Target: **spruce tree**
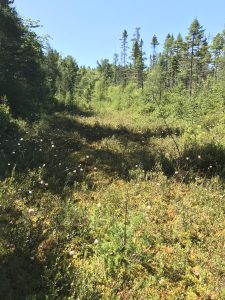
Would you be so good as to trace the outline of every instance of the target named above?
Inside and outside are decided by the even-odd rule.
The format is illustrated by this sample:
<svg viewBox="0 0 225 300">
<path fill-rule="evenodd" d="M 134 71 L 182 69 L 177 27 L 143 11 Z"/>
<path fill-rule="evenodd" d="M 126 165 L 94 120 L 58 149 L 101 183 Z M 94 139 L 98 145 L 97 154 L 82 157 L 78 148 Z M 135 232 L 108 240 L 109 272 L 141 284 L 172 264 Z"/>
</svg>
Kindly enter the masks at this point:
<svg viewBox="0 0 225 300">
<path fill-rule="evenodd" d="M 127 59 L 128 43 L 128 34 L 126 30 L 124 30 L 122 34 L 122 38 L 120 39 L 121 41 L 121 63 L 123 67 L 125 67 L 127 63 Z"/>
<path fill-rule="evenodd" d="M 190 96 L 192 95 L 193 83 L 193 78 L 195 81 L 195 83 L 198 83 L 201 76 L 201 70 L 204 58 L 206 57 L 207 51 L 207 44 L 206 39 L 204 36 L 204 31 L 205 31 L 201 25 L 200 24 L 197 18 L 192 22 L 192 23 L 189 28 L 189 30 L 188 35 L 186 39 L 188 47 L 188 51 L 190 59 L 190 65 L 189 86 L 189 92 Z M 204 51 L 201 51 L 203 47 L 205 48 Z"/>
<path fill-rule="evenodd" d="M 210 45 L 212 55 L 213 71 L 214 76 L 215 78 L 217 77 L 217 73 L 220 66 L 220 60 L 225 44 L 225 40 L 223 34 L 218 33 L 213 39 L 211 46 Z"/>
<path fill-rule="evenodd" d="M 173 59 L 175 55 L 174 50 L 174 39 L 173 35 L 168 34 L 166 38 L 164 43 L 164 47 L 163 52 L 160 58 L 160 63 L 163 69 L 164 73 L 165 83 L 168 88 L 172 86 L 174 84 L 175 78 L 175 72 L 173 68 Z"/>
<path fill-rule="evenodd" d="M 151 42 L 152 50 L 153 48 L 152 56 L 150 56 L 150 66 L 153 67 L 155 66 L 157 61 L 157 57 L 156 48 L 159 44 L 158 40 L 156 35 L 155 34 L 152 38 Z"/>
<path fill-rule="evenodd" d="M 127 52 L 129 47 L 128 46 L 128 34 L 126 30 L 124 30 L 122 34 L 121 43 L 121 56 L 122 74 L 122 78 L 123 84 L 127 85 L 126 84 L 128 79 L 127 64 L 127 60 L 128 52 Z"/>
<path fill-rule="evenodd" d="M 143 41 L 141 40 L 139 45 L 138 40 L 136 40 L 133 42 L 132 53 L 132 59 L 133 65 L 134 77 L 136 78 L 137 86 L 143 88 L 143 80 L 144 62 L 143 53 L 142 49 L 143 45 Z"/>
</svg>

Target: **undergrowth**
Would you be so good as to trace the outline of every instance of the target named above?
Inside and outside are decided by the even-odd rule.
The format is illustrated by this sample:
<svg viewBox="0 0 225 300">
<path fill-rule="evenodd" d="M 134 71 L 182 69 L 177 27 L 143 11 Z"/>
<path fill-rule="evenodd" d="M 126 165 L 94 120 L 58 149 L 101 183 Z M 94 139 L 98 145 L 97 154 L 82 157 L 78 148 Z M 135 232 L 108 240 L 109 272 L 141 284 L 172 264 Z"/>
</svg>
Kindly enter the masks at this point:
<svg viewBox="0 0 225 300">
<path fill-rule="evenodd" d="M 24 122 L 14 123 L 5 106 L 2 113 L 6 130 L 1 135 L 0 188 L 0 299 L 214 299 L 225 299 L 225 268 L 224 245 L 225 241 L 224 204 L 224 172 L 225 154 L 222 116 L 214 123 L 206 118 L 191 128 L 188 120 L 179 120 L 167 118 L 168 128 L 161 119 L 144 119 L 144 115 L 132 114 L 127 118 L 127 111 L 108 114 L 96 113 L 88 116 L 59 111 L 45 116 L 31 125 Z M 171 137 L 172 135 L 179 146 L 181 156 L 177 151 Z M 11 134 L 10 127 L 17 128 L 16 134 Z"/>
</svg>

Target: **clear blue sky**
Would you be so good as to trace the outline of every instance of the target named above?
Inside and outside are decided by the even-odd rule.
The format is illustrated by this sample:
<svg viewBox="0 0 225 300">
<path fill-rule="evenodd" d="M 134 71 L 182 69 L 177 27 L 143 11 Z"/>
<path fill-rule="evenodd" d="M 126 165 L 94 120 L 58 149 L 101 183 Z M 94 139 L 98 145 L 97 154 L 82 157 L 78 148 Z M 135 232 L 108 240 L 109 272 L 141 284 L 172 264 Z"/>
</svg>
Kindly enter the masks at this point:
<svg viewBox="0 0 225 300">
<path fill-rule="evenodd" d="M 111 62 L 114 52 L 120 52 L 120 39 L 122 31 L 126 29 L 131 39 L 136 27 L 141 27 L 141 36 L 144 41 L 144 49 L 148 57 L 151 50 L 150 43 L 151 37 L 156 34 L 161 46 L 168 32 L 176 35 L 180 32 L 184 37 L 187 33 L 187 29 L 194 18 L 197 17 L 206 30 L 206 34 L 214 35 L 224 29 L 225 21 L 225 0 L 116 0 L 68 0 L 64 1 L 56 0 L 15 0 L 15 5 L 21 17 L 39 20 L 43 27 L 38 33 L 43 34 L 49 34 L 51 37 L 50 44 L 63 55 L 72 55 L 77 61 L 79 65 L 96 66 L 96 61 L 102 58 L 108 58 Z"/>
</svg>

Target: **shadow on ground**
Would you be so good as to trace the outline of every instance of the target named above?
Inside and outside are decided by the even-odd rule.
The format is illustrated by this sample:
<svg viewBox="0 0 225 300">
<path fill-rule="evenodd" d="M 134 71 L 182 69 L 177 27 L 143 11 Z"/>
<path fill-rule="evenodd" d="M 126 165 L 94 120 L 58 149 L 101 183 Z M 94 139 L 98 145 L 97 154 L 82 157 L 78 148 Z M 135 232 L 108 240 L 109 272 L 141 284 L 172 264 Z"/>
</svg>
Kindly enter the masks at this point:
<svg viewBox="0 0 225 300">
<path fill-rule="evenodd" d="M 32 228 L 29 223 L 26 223 L 26 219 L 22 220 L 23 216 L 11 207 L 4 207 L 0 206 L 0 245 L 3 249 L 0 249 L 0 299 L 8 300 L 37 299 L 44 299 L 44 283 L 42 284 L 43 265 L 32 256 L 31 251 L 40 241 L 40 233 L 38 228 Z"/>
<path fill-rule="evenodd" d="M 223 181 L 225 178 L 225 149 L 222 145 L 218 145 L 210 143 L 202 146 L 194 145 L 190 148 L 185 150 L 182 155 L 180 159 L 180 164 L 182 169 L 190 173 L 190 175 L 198 176 L 202 177 L 211 178 L 215 176 L 219 176 Z"/>
<path fill-rule="evenodd" d="M 43 271 L 42 266 L 35 260 L 31 261 L 30 257 L 22 252 L 16 251 L 14 253 L 6 257 L 4 262 L 0 262 L 0 298 L 6 300 L 11 300 L 34 299 L 44 299 L 44 292 L 43 287 L 41 279 Z"/>
<path fill-rule="evenodd" d="M 156 136 L 165 136 L 172 133 L 159 128 L 154 132 L 149 130 L 143 133 L 136 133 L 124 127 L 118 128 L 113 128 L 96 124 L 92 125 L 83 123 L 72 116 L 68 116 L 63 114 L 58 114 L 51 116 L 47 116 L 35 124 L 31 132 L 24 136 L 11 139 L 5 139 L 2 144 L 2 159 L 0 163 L 1 177 L 4 178 L 10 176 L 14 169 L 17 174 L 25 172 L 29 169 L 40 169 L 44 168 L 45 180 L 49 183 L 49 187 L 52 191 L 61 193 L 65 185 L 70 185 L 75 182 L 79 182 L 83 181 L 87 174 L 96 167 L 114 178 L 116 177 L 129 180 L 129 171 L 137 167 L 141 168 L 146 172 L 153 169 L 156 161 L 156 154 L 153 148 L 149 148 L 148 143 L 150 138 Z M 118 152 L 113 149 L 97 149 L 95 143 L 101 142 L 104 138 L 113 138 L 120 142 L 124 149 L 123 153 Z M 129 142 L 133 142 L 137 146 L 134 150 L 130 151 L 127 146 Z"/>
<path fill-rule="evenodd" d="M 6 139 L 2 144 L 2 159 L 0 163 L 1 177 L 4 178 L 11 175 L 14 169 L 17 174 L 21 174 L 29 170 L 42 170 L 43 174 L 43 178 L 48 184 L 48 188 L 52 192 L 61 194 L 65 186 L 69 187 L 78 182 L 83 182 L 93 170 L 98 170 L 112 178 L 120 178 L 126 180 L 130 180 L 130 172 L 138 168 L 143 170 L 146 175 L 148 171 L 155 170 L 156 164 L 161 166 L 162 170 L 166 176 L 173 176 L 176 169 L 179 163 L 179 168 L 192 174 L 196 174 L 203 177 L 211 177 L 217 175 L 224 179 L 225 173 L 224 167 L 225 159 L 225 151 L 222 147 L 214 145 L 207 145 L 203 147 L 195 146 L 183 152 L 181 157 L 176 161 L 168 158 L 164 153 L 158 151 L 151 143 L 151 138 L 155 137 L 164 138 L 172 134 L 177 136 L 182 133 L 177 128 L 168 130 L 157 128 L 153 131 L 149 130 L 140 133 L 134 132 L 125 127 L 113 128 L 96 123 L 92 125 L 88 124 L 82 122 L 82 118 L 75 118 L 74 116 L 62 114 L 55 114 L 57 115 L 47 116 L 42 120 L 33 126 L 31 133 L 26 136 L 12 140 Z M 96 145 L 105 139 L 111 139 L 112 137 L 122 145 L 125 151 L 117 151 L 113 149 L 98 148 Z M 89 187 L 93 187 L 91 175 L 89 176 L 88 182 Z M 134 149 L 129 149 L 129 142 L 135 145 Z"/>
</svg>

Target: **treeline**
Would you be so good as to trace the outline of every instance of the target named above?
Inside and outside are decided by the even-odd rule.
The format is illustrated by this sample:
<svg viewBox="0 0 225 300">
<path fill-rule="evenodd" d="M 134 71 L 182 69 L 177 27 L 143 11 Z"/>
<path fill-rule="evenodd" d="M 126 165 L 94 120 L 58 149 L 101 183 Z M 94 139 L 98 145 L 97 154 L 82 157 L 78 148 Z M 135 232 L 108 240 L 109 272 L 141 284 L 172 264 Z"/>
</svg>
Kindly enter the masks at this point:
<svg viewBox="0 0 225 300">
<path fill-rule="evenodd" d="M 96 107 L 100 106 L 104 103 L 108 106 L 112 104 L 117 108 L 124 106 L 136 105 L 141 101 L 153 103 L 167 94 L 175 91 L 180 92 L 187 96 L 196 96 L 202 91 L 205 84 L 207 85 L 208 92 L 212 89 L 213 85 L 221 81 L 224 77 L 225 31 L 218 33 L 212 40 L 210 44 L 206 38 L 205 31 L 196 18 L 190 26 L 186 37 L 184 39 L 180 33 L 176 38 L 172 34 L 168 34 L 164 42 L 162 51 L 158 52 L 159 41 L 156 35 L 153 36 L 150 45 L 152 52 L 148 60 L 143 49 L 143 42 L 141 35 L 140 28 L 136 28 L 133 37 L 129 39 L 128 32 L 124 29 L 121 39 L 121 53 L 115 53 L 112 64 L 107 58 L 97 62 L 96 68 L 92 68 L 78 67 L 76 61 L 71 57 L 62 58 L 56 50 L 49 49 L 46 55 L 48 70 L 49 81 L 52 85 L 53 96 L 59 101 L 69 104 L 74 103 Z"/>
<path fill-rule="evenodd" d="M 62 102 L 67 105 L 81 105 L 85 107 L 96 106 L 104 104 L 109 105 L 113 104 L 115 108 L 127 107 L 138 104 L 142 100 L 149 103 L 161 100 L 169 92 L 173 91 L 189 96 L 196 96 L 206 84 L 208 92 L 215 83 L 222 82 L 224 77 L 225 31 L 216 35 L 209 44 L 205 31 L 196 18 L 192 23 L 185 38 L 180 33 L 176 38 L 171 34 L 167 35 L 161 52 L 158 52 L 159 41 L 156 35 L 153 36 L 149 46 L 153 50 L 148 60 L 143 50 L 143 42 L 141 35 L 140 28 L 136 28 L 134 35 L 130 38 L 127 31 L 123 31 L 121 38 L 121 53 L 115 53 L 112 64 L 108 59 L 102 59 L 95 68 L 80 67 L 72 56 L 63 57 L 55 50 L 45 44 L 43 40 L 33 30 L 39 25 L 33 21 L 27 22 L 23 21 L 12 6 L 13 1 L 0 0 L 0 94 L 1 104 L 7 104 L 15 116 L 26 117 L 34 117 L 47 107 L 54 101 Z"/>
</svg>

